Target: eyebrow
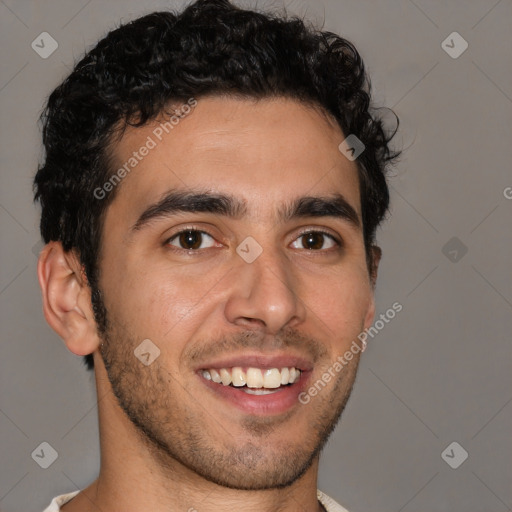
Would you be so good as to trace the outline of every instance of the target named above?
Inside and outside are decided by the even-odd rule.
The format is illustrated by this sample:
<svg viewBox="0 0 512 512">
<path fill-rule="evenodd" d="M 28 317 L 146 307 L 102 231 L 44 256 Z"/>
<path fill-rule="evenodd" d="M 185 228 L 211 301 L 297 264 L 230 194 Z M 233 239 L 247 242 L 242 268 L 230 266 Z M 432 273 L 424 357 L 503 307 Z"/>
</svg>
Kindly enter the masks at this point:
<svg viewBox="0 0 512 512">
<path fill-rule="evenodd" d="M 132 227 L 130 231 L 139 231 L 153 221 L 180 213 L 210 213 L 236 219 L 240 218 L 247 214 L 247 201 L 231 195 L 201 191 L 193 191 L 173 190 L 168 192 L 157 202 L 147 207 Z M 333 217 L 347 222 L 355 228 L 360 229 L 361 223 L 355 208 L 346 200 L 342 194 L 336 193 L 326 196 L 302 196 L 287 203 L 276 211 L 276 221 L 283 223 L 299 218 L 314 217 Z"/>
</svg>

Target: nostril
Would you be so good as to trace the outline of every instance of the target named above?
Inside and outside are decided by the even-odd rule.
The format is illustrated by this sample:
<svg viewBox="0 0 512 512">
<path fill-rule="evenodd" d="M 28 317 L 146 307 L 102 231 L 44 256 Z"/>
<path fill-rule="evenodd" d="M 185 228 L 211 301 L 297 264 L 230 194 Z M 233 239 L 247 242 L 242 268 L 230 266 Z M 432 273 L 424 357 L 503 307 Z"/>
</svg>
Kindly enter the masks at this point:
<svg viewBox="0 0 512 512">
<path fill-rule="evenodd" d="M 249 317 L 240 317 L 240 324 L 244 326 L 256 328 L 260 328 L 266 326 L 265 322 L 263 320 Z"/>
</svg>

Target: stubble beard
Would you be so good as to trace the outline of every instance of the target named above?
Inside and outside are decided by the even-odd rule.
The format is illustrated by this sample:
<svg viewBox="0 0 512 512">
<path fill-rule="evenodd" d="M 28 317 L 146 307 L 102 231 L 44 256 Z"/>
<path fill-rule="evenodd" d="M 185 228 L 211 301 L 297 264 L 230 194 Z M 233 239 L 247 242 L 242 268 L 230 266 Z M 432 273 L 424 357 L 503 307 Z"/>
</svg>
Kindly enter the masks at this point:
<svg viewBox="0 0 512 512">
<path fill-rule="evenodd" d="M 164 358 L 160 357 L 148 367 L 142 365 L 132 352 L 139 343 L 127 335 L 128 329 L 122 329 L 119 324 L 110 322 L 105 309 L 100 336 L 103 340 L 101 354 L 112 390 L 121 409 L 134 426 L 140 439 L 156 462 L 164 477 L 175 478 L 179 473 L 180 465 L 208 481 L 227 488 L 242 490 L 262 490 L 288 487 L 304 475 L 321 451 L 338 422 L 352 391 L 358 365 L 359 357 L 355 358 L 342 371 L 329 391 L 324 389 L 306 405 L 297 406 L 309 408 L 308 425 L 300 443 L 275 442 L 274 432 L 281 433 L 280 439 L 286 438 L 286 429 L 294 426 L 293 415 L 289 422 L 282 418 L 279 422 L 268 418 L 247 417 L 240 425 L 246 436 L 243 444 L 237 443 L 230 433 L 230 425 L 224 425 L 208 416 L 206 410 L 201 408 L 176 379 L 161 363 Z M 212 428 L 222 440 L 217 443 L 212 435 Z"/>
</svg>

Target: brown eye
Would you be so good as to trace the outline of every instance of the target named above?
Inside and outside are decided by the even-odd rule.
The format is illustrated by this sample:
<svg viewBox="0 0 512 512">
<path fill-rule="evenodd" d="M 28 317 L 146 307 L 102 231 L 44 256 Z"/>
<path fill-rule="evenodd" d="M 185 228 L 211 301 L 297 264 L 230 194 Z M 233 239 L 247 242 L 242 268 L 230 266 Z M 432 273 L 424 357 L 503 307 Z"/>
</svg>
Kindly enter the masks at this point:
<svg viewBox="0 0 512 512">
<path fill-rule="evenodd" d="M 316 251 L 329 249 L 337 245 L 341 245 L 334 239 L 334 237 L 326 233 L 319 231 L 313 231 L 307 232 L 299 236 L 293 244 L 294 248 L 312 250 Z"/>
<path fill-rule="evenodd" d="M 186 250 L 197 250 L 203 248 L 214 247 L 214 239 L 208 234 L 202 231 L 196 230 L 185 230 L 178 233 L 168 241 L 169 244 L 175 247 Z"/>
</svg>

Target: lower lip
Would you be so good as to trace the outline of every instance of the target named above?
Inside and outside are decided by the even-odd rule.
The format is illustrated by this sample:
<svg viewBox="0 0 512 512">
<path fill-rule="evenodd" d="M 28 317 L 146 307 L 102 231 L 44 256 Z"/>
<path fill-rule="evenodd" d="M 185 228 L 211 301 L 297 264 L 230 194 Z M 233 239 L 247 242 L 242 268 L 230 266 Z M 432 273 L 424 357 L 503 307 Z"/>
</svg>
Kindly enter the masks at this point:
<svg viewBox="0 0 512 512">
<path fill-rule="evenodd" d="M 305 389 L 307 378 L 310 372 L 302 372 L 298 381 L 293 384 L 277 389 L 274 393 L 263 395 L 254 395 L 246 393 L 239 388 L 230 386 L 225 386 L 206 379 L 197 373 L 199 379 L 218 396 L 227 401 L 237 408 L 248 414 L 261 415 L 270 415 L 281 414 L 289 410 L 299 404 L 298 395 Z"/>
</svg>

